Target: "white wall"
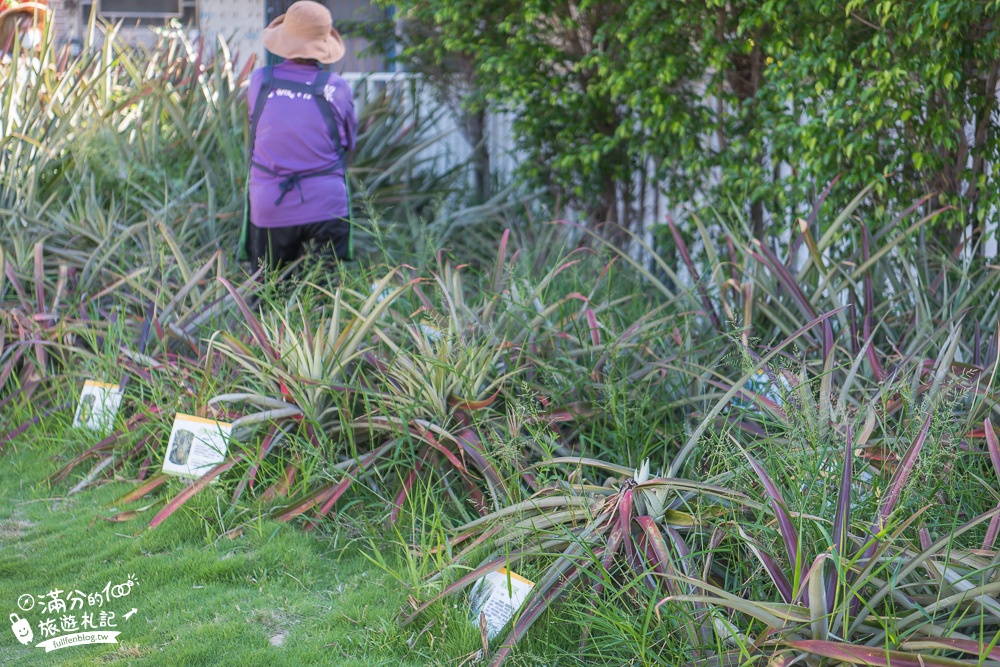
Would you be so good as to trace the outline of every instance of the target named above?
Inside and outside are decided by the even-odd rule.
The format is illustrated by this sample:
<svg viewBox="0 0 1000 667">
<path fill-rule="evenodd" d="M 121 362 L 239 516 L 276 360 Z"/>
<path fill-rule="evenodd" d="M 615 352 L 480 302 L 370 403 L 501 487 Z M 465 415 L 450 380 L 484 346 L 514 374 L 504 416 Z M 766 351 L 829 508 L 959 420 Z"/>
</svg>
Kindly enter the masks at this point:
<svg viewBox="0 0 1000 667">
<path fill-rule="evenodd" d="M 227 39 L 239 66 L 245 63 L 251 55 L 256 56 L 259 63 L 263 63 L 265 53 L 262 40 L 262 33 L 264 25 L 264 0 L 200 0 L 199 11 L 200 29 L 206 45 L 215 45 L 220 34 Z"/>
</svg>

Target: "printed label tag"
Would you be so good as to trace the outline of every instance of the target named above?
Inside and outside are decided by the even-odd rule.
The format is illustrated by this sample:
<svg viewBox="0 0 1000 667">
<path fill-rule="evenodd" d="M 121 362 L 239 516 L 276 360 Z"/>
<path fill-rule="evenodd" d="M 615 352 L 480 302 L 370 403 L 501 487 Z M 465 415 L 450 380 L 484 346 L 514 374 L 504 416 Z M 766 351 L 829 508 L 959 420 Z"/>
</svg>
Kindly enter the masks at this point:
<svg viewBox="0 0 1000 667">
<path fill-rule="evenodd" d="M 73 428 L 84 428 L 103 433 L 109 431 L 112 427 L 123 397 L 118 385 L 87 380 L 84 384 L 76 413 L 72 424 Z"/>
<path fill-rule="evenodd" d="M 533 587 L 534 583 L 508 570 L 502 568 L 484 576 L 474 585 L 470 598 L 472 610 L 472 621 L 478 625 L 481 612 L 485 615 L 488 639 L 494 638 L 511 619 L 524 603 Z"/>
<path fill-rule="evenodd" d="M 162 466 L 163 473 L 188 476 L 201 477 L 213 467 L 224 461 L 232 428 L 230 424 L 183 414 L 176 414 Z"/>
</svg>

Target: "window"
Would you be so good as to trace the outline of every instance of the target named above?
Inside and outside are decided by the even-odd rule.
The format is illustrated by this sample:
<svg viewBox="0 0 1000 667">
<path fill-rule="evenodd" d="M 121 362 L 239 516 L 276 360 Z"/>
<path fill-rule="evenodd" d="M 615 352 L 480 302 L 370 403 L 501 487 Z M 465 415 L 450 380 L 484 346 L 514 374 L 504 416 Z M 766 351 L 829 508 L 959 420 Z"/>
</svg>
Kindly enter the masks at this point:
<svg viewBox="0 0 1000 667">
<path fill-rule="evenodd" d="M 196 23 L 197 15 L 197 0 L 85 0 L 81 5 L 85 21 L 89 17 L 95 3 L 99 17 L 114 21 L 120 19 L 138 19 L 140 23 L 152 23 L 175 18 L 189 24 Z"/>
<path fill-rule="evenodd" d="M 334 21 L 334 25 L 341 33 L 347 47 L 345 58 L 334 67 L 339 71 L 358 72 L 383 72 L 388 69 L 385 54 L 371 53 L 361 54 L 370 47 L 370 43 L 364 36 L 365 24 L 374 24 L 388 19 L 388 13 L 373 0 L 322 0 L 330 10 Z M 349 32 L 346 27 L 354 32 Z"/>
<path fill-rule="evenodd" d="M 97 0 L 99 15 L 103 17 L 116 18 L 180 18 L 183 14 L 183 0 Z"/>
</svg>

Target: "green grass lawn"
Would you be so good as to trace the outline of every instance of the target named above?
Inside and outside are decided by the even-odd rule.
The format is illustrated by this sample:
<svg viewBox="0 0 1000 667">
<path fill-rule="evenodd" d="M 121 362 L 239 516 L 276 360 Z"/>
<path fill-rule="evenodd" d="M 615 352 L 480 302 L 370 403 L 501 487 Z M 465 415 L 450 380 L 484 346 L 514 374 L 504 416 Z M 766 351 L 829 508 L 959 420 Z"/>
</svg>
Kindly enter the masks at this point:
<svg viewBox="0 0 1000 667">
<path fill-rule="evenodd" d="M 38 606 L 26 613 L 18 609 L 18 598 L 23 594 L 42 595 L 52 590 L 94 592 L 134 575 L 139 584 L 129 596 L 113 600 L 103 609 L 114 612 L 120 644 L 75 646 L 48 653 L 32 646 L 21 646 L 6 628 L 0 646 L 0 665 L 303 665 L 308 664 L 375 665 L 457 664 L 475 648 L 465 631 L 444 641 L 432 626 L 409 647 L 406 641 L 420 632 L 420 627 L 401 629 L 395 623 L 396 614 L 406 603 L 407 589 L 362 555 L 371 542 L 345 540 L 342 534 L 322 536 L 304 534 L 295 526 L 262 519 L 247 525 L 235 540 L 210 534 L 204 521 L 192 511 L 180 511 L 154 532 L 146 529 L 155 508 L 128 522 L 116 523 L 94 518 L 114 515 L 105 505 L 133 487 L 127 482 L 111 483 L 65 498 L 70 482 L 51 487 L 46 480 L 64 458 L 56 454 L 84 447 L 82 440 L 57 423 L 49 432 L 39 427 L 4 447 L 0 469 L 0 608 L 5 618 L 13 612 L 30 620 L 38 644 L 40 615 Z M 139 610 L 126 621 L 121 617 L 132 608 Z M 209 492 L 201 508 L 216 501 Z"/>
</svg>

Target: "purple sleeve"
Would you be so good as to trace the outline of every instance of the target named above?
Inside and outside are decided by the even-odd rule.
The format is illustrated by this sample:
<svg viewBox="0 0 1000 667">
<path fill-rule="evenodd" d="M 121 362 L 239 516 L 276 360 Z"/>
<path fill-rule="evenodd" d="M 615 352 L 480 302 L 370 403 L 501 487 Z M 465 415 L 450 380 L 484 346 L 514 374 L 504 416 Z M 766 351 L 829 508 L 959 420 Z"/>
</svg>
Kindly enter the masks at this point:
<svg viewBox="0 0 1000 667">
<path fill-rule="evenodd" d="M 347 151 L 354 151 L 356 147 L 357 125 L 357 119 L 355 113 L 353 100 L 353 96 L 348 102 L 347 111 L 345 115 L 345 131 L 347 135 Z"/>
<path fill-rule="evenodd" d="M 252 116 L 260 89 L 262 77 L 262 70 L 257 68 L 251 75 L 248 87 L 248 106 L 247 110 L 248 116 L 252 120 Z"/>
<path fill-rule="evenodd" d="M 342 121 L 342 137 L 347 151 L 353 151 L 356 146 L 357 120 L 354 107 L 353 92 L 349 83 L 342 79 L 338 79 L 335 86 L 334 103 L 338 116 Z"/>
</svg>

